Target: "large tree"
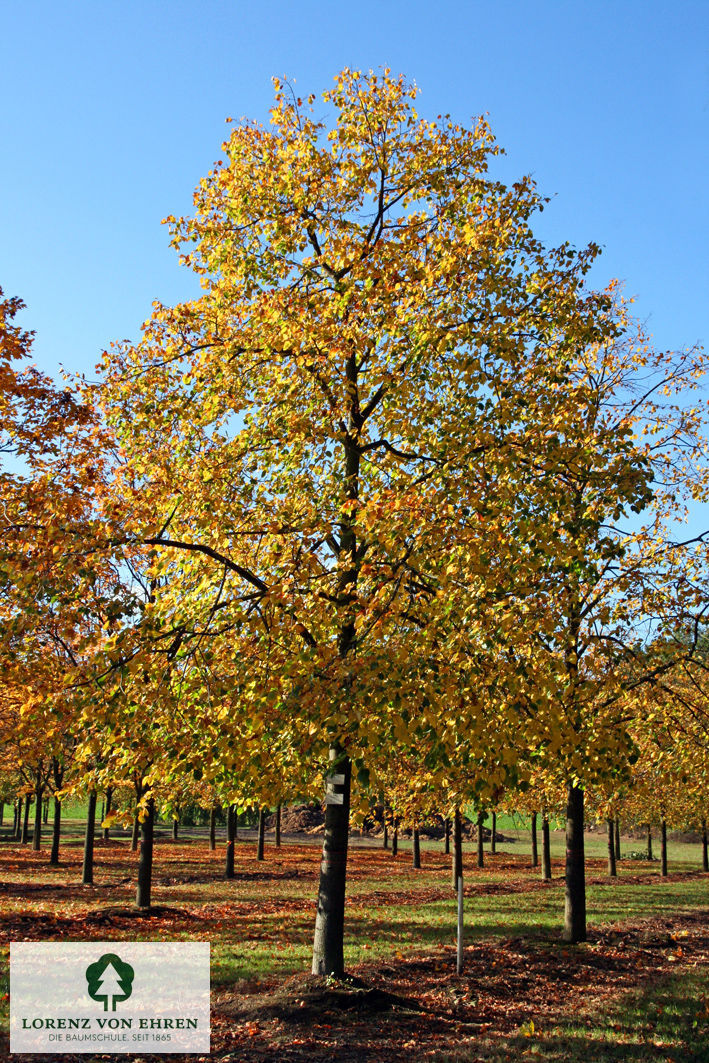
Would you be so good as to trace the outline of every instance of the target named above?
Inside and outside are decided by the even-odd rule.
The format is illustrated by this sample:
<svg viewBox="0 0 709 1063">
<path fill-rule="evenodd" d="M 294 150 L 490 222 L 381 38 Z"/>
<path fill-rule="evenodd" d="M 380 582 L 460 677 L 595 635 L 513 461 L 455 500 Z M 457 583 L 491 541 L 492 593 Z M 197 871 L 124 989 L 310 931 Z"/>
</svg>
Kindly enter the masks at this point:
<svg viewBox="0 0 709 1063">
<path fill-rule="evenodd" d="M 400 77 L 344 70 L 323 97 L 328 119 L 314 118 L 314 96 L 304 102 L 279 81 L 269 127 L 243 121 L 224 145 L 225 157 L 196 189 L 194 218 L 168 219 L 183 261 L 200 274 L 203 296 L 172 308 L 156 305 L 139 344 L 116 345 L 106 357 L 104 405 L 125 449 L 117 479 L 115 540 L 150 552 L 151 599 L 143 629 L 172 661 L 189 657 L 214 679 L 236 674 L 245 716 L 262 732 L 287 728 L 301 755 L 330 771 L 312 971 L 341 974 L 348 823 L 352 764 L 365 781 L 368 755 L 396 739 L 413 747 L 420 720 L 446 738 L 450 712 L 465 711 L 472 735 L 486 733 L 478 687 L 496 658 L 495 633 L 501 623 L 510 636 L 527 569 L 538 564 L 512 544 L 520 529 L 505 518 L 527 474 L 519 456 L 556 460 L 555 425 L 585 398 L 566 371 L 571 356 L 613 329 L 607 294 L 589 295 L 582 282 L 597 249 L 543 248 L 530 225 L 544 201 L 528 177 L 507 187 L 487 175 L 497 149 L 484 119 L 465 129 L 445 117 L 426 122 L 414 110 L 417 90 Z M 446 645 L 453 624 L 467 633 L 467 648 Z M 268 743 L 253 743 L 247 754 L 267 759 Z M 509 589 L 513 564 L 520 579 L 517 596 Z M 462 579 L 467 590 L 462 610 L 455 604 Z M 196 742 L 190 753 L 197 762 L 207 747 Z"/>
</svg>

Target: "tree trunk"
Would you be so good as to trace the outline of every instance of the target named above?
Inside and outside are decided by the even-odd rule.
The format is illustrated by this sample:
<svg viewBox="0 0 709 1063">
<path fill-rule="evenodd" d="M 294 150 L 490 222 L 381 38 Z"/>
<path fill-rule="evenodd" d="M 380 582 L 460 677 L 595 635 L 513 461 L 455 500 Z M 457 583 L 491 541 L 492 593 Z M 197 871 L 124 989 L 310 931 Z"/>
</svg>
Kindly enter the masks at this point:
<svg viewBox="0 0 709 1063">
<path fill-rule="evenodd" d="M 667 828 L 666 821 L 663 817 L 661 821 L 661 877 L 667 877 L 668 873 L 667 858 Z"/>
<path fill-rule="evenodd" d="M 43 793 L 44 787 L 41 780 L 40 772 L 38 771 L 37 775 L 35 793 L 35 814 L 32 847 L 33 851 L 40 851 L 41 845 L 42 819 L 43 813 Z"/>
<path fill-rule="evenodd" d="M 706 818 L 702 820 L 702 868 L 704 872 L 709 872 L 709 836 L 707 828 L 707 823 Z"/>
<path fill-rule="evenodd" d="M 496 854 L 496 812 L 492 811 L 491 827 L 490 850 L 491 854 Z"/>
<path fill-rule="evenodd" d="M 457 892 L 457 885 L 458 879 L 462 877 L 463 871 L 462 848 L 462 826 L 460 809 L 456 809 L 453 825 L 453 844 L 452 867 L 452 877 L 453 887 Z"/>
<path fill-rule="evenodd" d="M 24 813 L 21 842 L 23 844 L 27 844 L 29 837 L 29 816 L 31 801 L 31 795 L 27 794 L 25 798 Z"/>
<path fill-rule="evenodd" d="M 42 819 L 43 825 L 47 825 L 49 817 L 49 797 L 45 797 L 43 801 L 43 815 Z M 0 826 L 2 823 L 2 812 L 0 808 Z"/>
<path fill-rule="evenodd" d="M 212 806 L 210 809 L 209 826 L 209 832 L 210 850 L 216 850 L 216 807 Z"/>
<path fill-rule="evenodd" d="M 389 846 L 388 833 L 388 826 L 385 820 L 383 827 L 383 848 L 387 850 Z"/>
<path fill-rule="evenodd" d="M 279 802 L 276 809 L 275 830 L 275 844 L 276 848 L 281 848 L 281 819 L 282 807 Z"/>
<path fill-rule="evenodd" d="M 450 855 L 451 824 L 450 818 L 446 817 L 444 824 L 444 851 L 445 855 Z"/>
<path fill-rule="evenodd" d="M 342 977 L 344 973 L 343 943 L 344 939 L 344 916 L 349 823 L 351 775 L 351 762 L 338 746 L 332 745 L 329 754 L 331 768 L 337 781 L 327 785 L 326 799 L 325 825 L 313 949 L 312 973 L 317 975 Z"/>
<path fill-rule="evenodd" d="M 179 834 L 179 821 L 177 818 L 173 818 L 172 823 L 172 840 L 177 842 Z"/>
<path fill-rule="evenodd" d="M 620 830 L 619 818 L 617 816 L 615 819 L 615 852 L 616 862 L 621 861 L 621 853 Z"/>
<path fill-rule="evenodd" d="M 614 839 L 614 822 L 612 818 L 608 818 L 607 823 L 608 864 L 608 875 L 611 877 L 617 877 L 616 859 Z"/>
<path fill-rule="evenodd" d="M 420 838 L 418 825 L 414 825 L 412 833 L 413 865 L 413 869 L 421 869 L 421 861 Z"/>
<path fill-rule="evenodd" d="M 264 861 L 265 841 L 265 824 L 266 812 L 265 808 L 261 807 L 259 809 L 258 827 L 257 848 L 257 861 Z"/>
<path fill-rule="evenodd" d="M 140 850 L 136 899 L 136 906 L 142 909 L 149 909 L 151 905 L 151 893 L 153 854 L 154 830 L 154 817 L 155 805 L 152 796 L 147 802 L 145 817 L 140 825 Z"/>
<path fill-rule="evenodd" d="M 536 812 L 532 814 L 531 821 L 531 832 L 532 854 L 532 867 L 536 868 L 539 862 L 538 857 L 537 823 L 537 814 Z"/>
<path fill-rule="evenodd" d="M 396 857 L 398 854 L 398 820 L 395 818 L 393 826 L 392 844 L 391 851 L 392 857 Z"/>
<path fill-rule="evenodd" d="M 549 819 L 547 815 L 543 815 L 542 820 L 542 877 L 544 881 L 551 881 L 552 877 L 550 845 L 550 834 Z"/>
<path fill-rule="evenodd" d="M 567 804 L 566 832 L 565 919 L 563 938 L 566 942 L 574 943 L 586 940 L 586 910 L 584 844 L 584 792 L 580 787 L 569 786 Z"/>
<path fill-rule="evenodd" d="M 651 826 L 649 823 L 647 826 L 647 857 L 648 861 L 653 861 L 652 839 L 652 835 Z"/>
<path fill-rule="evenodd" d="M 226 843 L 225 868 L 225 877 L 231 880 L 234 876 L 234 859 L 236 828 L 236 812 L 234 804 L 230 804 L 227 808 L 226 821 L 227 832 Z"/>
<path fill-rule="evenodd" d="M 59 863 L 60 832 L 61 830 L 61 801 L 54 795 L 53 825 L 52 836 L 52 844 L 49 864 L 57 866 Z"/>
<path fill-rule="evenodd" d="M 82 875 L 82 883 L 86 885 L 93 884 L 94 880 L 93 874 L 94 870 L 94 840 L 97 798 L 97 794 L 95 790 L 90 790 L 88 797 L 88 801 L 84 848 Z"/>
<path fill-rule="evenodd" d="M 105 818 L 110 815 L 112 808 L 112 802 L 113 788 L 109 786 L 106 791 L 105 802 Z M 110 827 L 103 827 L 103 838 L 105 842 L 109 841 L 110 835 Z"/>
<path fill-rule="evenodd" d="M 480 812 L 477 818 L 477 864 L 478 868 L 484 868 L 484 837 L 483 833 L 484 813 Z"/>
<path fill-rule="evenodd" d="M 21 819 L 22 799 L 20 798 L 15 801 L 14 807 L 12 836 L 13 840 L 17 840 L 19 833 L 20 823 Z"/>
</svg>

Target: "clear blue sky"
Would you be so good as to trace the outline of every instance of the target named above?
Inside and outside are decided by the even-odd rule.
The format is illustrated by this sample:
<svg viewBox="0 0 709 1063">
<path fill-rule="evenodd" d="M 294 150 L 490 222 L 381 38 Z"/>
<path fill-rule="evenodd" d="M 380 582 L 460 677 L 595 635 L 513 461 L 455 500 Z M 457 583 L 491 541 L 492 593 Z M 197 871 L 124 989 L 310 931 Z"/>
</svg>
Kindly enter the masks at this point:
<svg viewBox="0 0 709 1063">
<path fill-rule="evenodd" d="M 178 267 L 160 218 L 190 211 L 192 189 L 220 154 L 227 115 L 267 119 L 274 73 L 295 78 L 302 93 L 323 91 L 343 66 L 366 69 L 387 65 L 420 85 L 419 112 L 432 116 L 446 110 L 462 121 L 485 111 L 506 154 L 497 173 L 505 179 L 532 172 L 542 192 L 555 196 L 537 231 L 550 243 L 567 239 L 579 247 L 593 239 L 605 248 L 592 281 L 621 277 L 660 347 L 678 347 L 707 341 L 709 293 L 709 2 L 705 0 L 595 0 L 594 4 L 571 0 L 361 0 L 357 3 L 197 0 L 10 0 L 3 5 L 0 69 L 1 122 L 0 285 L 29 304 L 22 323 L 37 330 L 36 361 L 44 368 L 90 371 L 111 339 L 136 338 L 154 297 L 171 303 L 196 292 L 192 275 Z"/>
</svg>

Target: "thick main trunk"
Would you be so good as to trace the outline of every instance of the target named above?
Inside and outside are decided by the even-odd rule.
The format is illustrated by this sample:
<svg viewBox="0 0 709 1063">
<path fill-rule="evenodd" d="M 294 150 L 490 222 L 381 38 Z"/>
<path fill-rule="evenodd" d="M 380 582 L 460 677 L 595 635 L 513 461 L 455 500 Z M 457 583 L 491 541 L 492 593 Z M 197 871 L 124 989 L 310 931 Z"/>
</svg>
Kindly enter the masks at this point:
<svg viewBox="0 0 709 1063">
<path fill-rule="evenodd" d="M 391 853 L 392 857 L 396 857 L 398 854 L 398 820 L 394 819 Z"/>
<path fill-rule="evenodd" d="M 317 975 L 342 977 L 344 973 L 344 917 L 350 805 L 351 771 L 351 762 L 338 746 L 331 746 L 329 755 L 332 773 L 344 780 L 327 784 L 324 839 L 320 872 L 313 950 L 312 973 Z"/>
<path fill-rule="evenodd" d="M 177 841 L 179 836 L 179 818 L 173 818 L 172 823 L 172 837 L 173 841 Z"/>
<path fill-rule="evenodd" d="M 617 877 L 614 831 L 614 822 L 612 818 L 607 819 L 607 834 L 608 856 L 608 874 L 612 877 Z"/>
<path fill-rule="evenodd" d="M 661 821 L 661 873 L 662 877 L 667 877 L 668 873 L 667 850 L 667 828 L 666 821 L 663 817 Z"/>
<path fill-rule="evenodd" d="M 49 864 L 57 866 L 59 863 L 60 834 L 61 830 L 61 802 L 55 795 L 54 800 L 53 819 L 52 844 Z"/>
<path fill-rule="evenodd" d="M 616 817 L 614 822 L 615 844 L 615 852 L 616 862 L 621 861 L 620 825 L 618 816 Z"/>
<path fill-rule="evenodd" d="M 496 812 L 493 810 L 491 820 L 491 827 L 490 850 L 491 854 L 496 854 Z"/>
<path fill-rule="evenodd" d="M 388 835 L 388 827 L 386 822 L 384 822 L 383 829 L 383 848 L 387 850 L 389 846 Z"/>
<path fill-rule="evenodd" d="M 706 819 L 702 819 L 702 868 L 704 872 L 709 872 L 709 833 L 707 827 L 707 823 Z"/>
<path fill-rule="evenodd" d="M 412 835 L 413 865 L 413 869 L 421 869 L 421 860 L 420 837 L 418 825 L 414 825 Z"/>
<path fill-rule="evenodd" d="M 450 855 L 451 824 L 450 818 L 446 817 L 444 827 L 444 851 L 445 855 Z"/>
<path fill-rule="evenodd" d="M 275 844 L 276 848 L 281 848 L 281 817 L 282 807 L 279 802 L 276 809 L 275 830 Z"/>
<path fill-rule="evenodd" d="M 544 881 L 550 881 L 552 878 L 550 844 L 550 832 L 549 819 L 547 815 L 543 815 L 542 820 L 542 877 Z"/>
<path fill-rule="evenodd" d="M 565 941 L 573 943 L 586 941 L 586 907 L 585 884 L 584 835 L 584 792 L 580 787 L 569 786 L 567 798 L 566 833 L 565 916 L 563 937 Z"/>
<path fill-rule="evenodd" d="M 93 884 L 94 879 L 93 875 L 94 869 L 94 841 L 97 799 L 97 794 L 95 790 L 89 791 L 85 833 L 82 876 L 82 884 Z"/>
<path fill-rule="evenodd" d="M 536 868 L 538 865 L 538 850 L 537 827 L 537 814 L 536 812 L 532 814 L 531 821 L 531 832 L 532 854 L 532 867 Z"/>
<path fill-rule="evenodd" d="M 154 799 L 150 798 L 147 802 L 145 816 L 140 825 L 140 850 L 136 899 L 137 908 L 148 909 L 151 905 L 151 893 L 154 835 Z"/>
<path fill-rule="evenodd" d="M 462 829 L 461 814 L 459 809 L 457 809 L 454 816 L 453 829 L 452 879 L 453 890 L 457 890 L 457 885 L 458 879 L 462 877 L 463 871 L 462 848 Z"/>
<path fill-rule="evenodd" d="M 225 876 L 228 880 L 234 877 L 234 858 L 236 831 L 236 810 L 235 805 L 231 804 L 227 807 L 226 824 L 226 842 L 225 865 Z"/>
<path fill-rule="evenodd" d="M 477 821 L 477 865 L 480 869 L 484 867 L 484 836 L 483 831 L 484 815 L 482 812 L 478 814 Z"/>
<path fill-rule="evenodd" d="M 106 791 L 105 802 L 105 814 L 104 818 L 107 818 L 110 814 L 112 810 L 112 804 L 113 788 L 109 786 Z M 108 841 L 110 837 L 110 828 L 107 826 L 103 828 L 103 837 L 104 841 Z"/>
<path fill-rule="evenodd" d="M 266 809 L 262 807 L 259 810 L 258 827 L 257 850 L 257 861 L 263 861 L 265 856 L 265 829 Z"/>
</svg>

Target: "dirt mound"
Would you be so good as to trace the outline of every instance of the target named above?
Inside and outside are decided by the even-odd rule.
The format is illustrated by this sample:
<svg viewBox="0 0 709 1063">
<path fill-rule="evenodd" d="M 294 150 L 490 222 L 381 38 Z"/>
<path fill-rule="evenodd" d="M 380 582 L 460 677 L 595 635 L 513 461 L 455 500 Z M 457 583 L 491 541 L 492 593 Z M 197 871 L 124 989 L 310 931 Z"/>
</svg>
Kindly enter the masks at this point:
<svg viewBox="0 0 709 1063">
<path fill-rule="evenodd" d="M 415 1000 L 404 998 L 352 976 L 339 981 L 311 975 L 294 975 L 277 988 L 270 988 L 267 993 L 231 1000 L 219 1010 L 240 1021 L 278 1019 L 282 1022 L 307 1025 L 327 1019 L 336 1023 L 344 1011 L 370 1015 L 390 1011 L 421 1012 L 421 1007 Z"/>
<path fill-rule="evenodd" d="M 293 833 L 316 832 L 324 827 L 325 814 L 323 808 L 320 804 L 311 803 L 284 807 L 281 811 L 281 833 Z M 276 815 L 272 814 L 266 821 L 266 830 L 274 830 L 276 823 Z"/>
</svg>

